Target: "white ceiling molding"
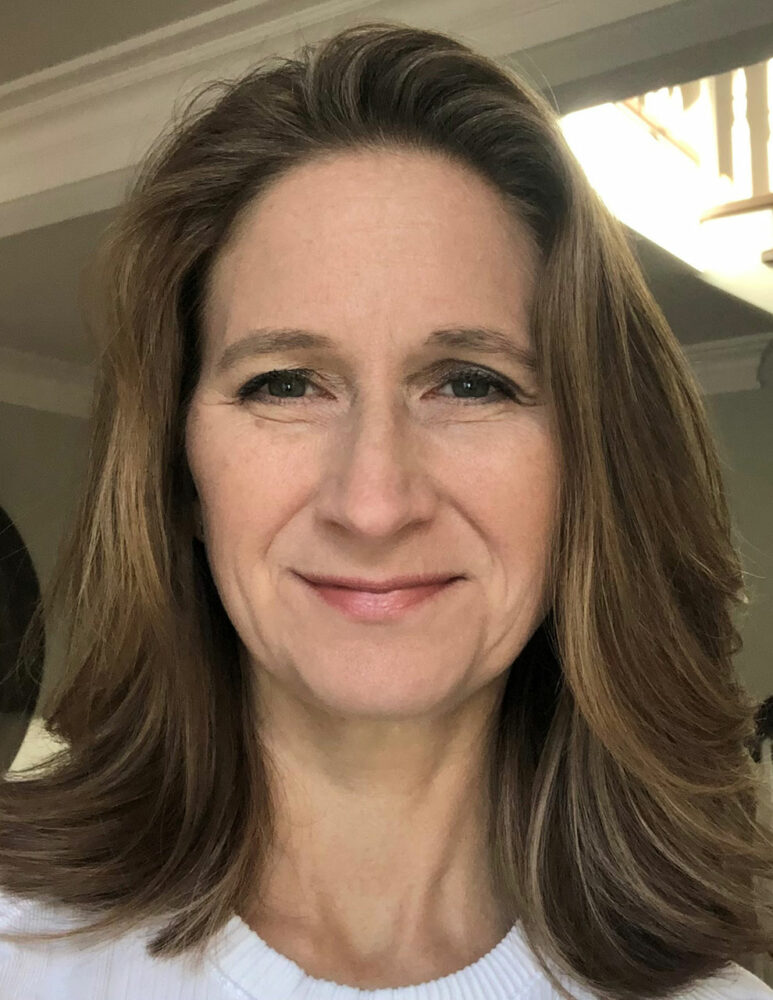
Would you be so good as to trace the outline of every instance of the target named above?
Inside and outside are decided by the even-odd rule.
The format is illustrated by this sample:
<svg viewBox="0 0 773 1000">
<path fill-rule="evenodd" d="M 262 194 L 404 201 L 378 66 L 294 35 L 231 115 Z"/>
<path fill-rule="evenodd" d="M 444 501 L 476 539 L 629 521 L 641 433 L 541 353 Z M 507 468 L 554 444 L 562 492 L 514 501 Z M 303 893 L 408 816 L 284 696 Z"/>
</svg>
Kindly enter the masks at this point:
<svg viewBox="0 0 773 1000">
<path fill-rule="evenodd" d="M 767 360 L 772 356 L 773 332 L 769 332 L 686 345 L 683 349 L 705 394 L 709 395 L 746 390 L 758 389 L 773 381 L 770 376 L 766 377 Z"/>
<path fill-rule="evenodd" d="M 81 418 L 88 418 L 92 399 L 93 371 L 90 367 L 73 364 L 56 359 L 19 351 L 8 348 L 0 348 L 0 402 Z"/>
<path fill-rule="evenodd" d="M 292 54 L 302 43 L 312 43 L 354 22 L 385 19 L 448 31 L 494 58 L 629 17 L 676 5 L 675 0 L 536 0 L 342 0 L 239 0 L 0 86 L 0 238 L 47 222 L 62 221 L 68 191 L 78 190 L 80 196 L 70 208 L 70 218 L 88 205 L 91 185 L 100 209 L 119 203 L 131 171 L 167 125 L 173 113 L 195 88 L 211 80 L 235 77 L 266 57 Z"/>
<path fill-rule="evenodd" d="M 116 207 L 126 196 L 133 174 L 131 167 L 106 173 L 79 181 L 54 185 L 47 189 L 4 202 L 0 199 L 0 239 L 42 227 L 93 214 Z"/>
<path fill-rule="evenodd" d="M 60 360 L 0 347 L 0 402 L 87 419 L 90 415 L 94 372 L 93 367 L 68 363 Z M 773 332 L 688 345 L 683 348 L 705 395 L 756 389 L 773 382 L 773 343 Z"/>
</svg>

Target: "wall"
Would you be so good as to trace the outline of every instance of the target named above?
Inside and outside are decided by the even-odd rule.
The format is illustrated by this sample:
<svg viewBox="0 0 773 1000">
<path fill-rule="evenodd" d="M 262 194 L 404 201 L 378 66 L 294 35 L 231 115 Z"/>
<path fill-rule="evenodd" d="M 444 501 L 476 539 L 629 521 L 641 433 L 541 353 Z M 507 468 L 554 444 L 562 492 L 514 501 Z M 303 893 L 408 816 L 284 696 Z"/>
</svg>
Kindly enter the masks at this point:
<svg viewBox="0 0 773 1000">
<path fill-rule="evenodd" d="M 50 576 L 59 541 L 72 514 L 77 493 L 84 473 L 87 447 L 87 422 L 81 419 L 0 402 L 0 502 L 14 522 L 28 549 L 41 587 Z M 57 637 L 50 633 L 46 635 L 45 675 L 49 680 L 55 675 L 57 660 Z M 22 719 L 4 719 L 5 739 L 20 742 L 24 732 Z"/>
<path fill-rule="evenodd" d="M 773 384 L 757 391 L 726 393 L 707 397 L 707 404 L 723 463 L 723 473 L 736 532 L 736 541 L 743 561 L 750 604 L 738 621 L 745 644 L 736 661 L 740 676 L 755 698 L 761 700 L 773 693 Z"/>
</svg>

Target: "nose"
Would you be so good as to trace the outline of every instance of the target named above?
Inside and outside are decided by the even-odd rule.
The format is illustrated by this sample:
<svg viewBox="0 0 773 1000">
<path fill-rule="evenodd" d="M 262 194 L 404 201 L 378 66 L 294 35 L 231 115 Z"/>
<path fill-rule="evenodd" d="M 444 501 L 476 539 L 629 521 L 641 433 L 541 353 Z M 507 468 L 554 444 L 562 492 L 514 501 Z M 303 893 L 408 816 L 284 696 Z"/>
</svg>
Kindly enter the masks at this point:
<svg viewBox="0 0 773 1000">
<path fill-rule="evenodd" d="M 422 443 L 406 412 L 400 405 L 373 400 L 353 409 L 350 425 L 331 444 L 331 453 L 317 500 L 317 516 L 329 524 L 334 523 L 352 533 L 374 540 L 392 537 L 408 525 L 426 522 L 433 516 L 437 501 L 423 457 Z"/>
</svg>

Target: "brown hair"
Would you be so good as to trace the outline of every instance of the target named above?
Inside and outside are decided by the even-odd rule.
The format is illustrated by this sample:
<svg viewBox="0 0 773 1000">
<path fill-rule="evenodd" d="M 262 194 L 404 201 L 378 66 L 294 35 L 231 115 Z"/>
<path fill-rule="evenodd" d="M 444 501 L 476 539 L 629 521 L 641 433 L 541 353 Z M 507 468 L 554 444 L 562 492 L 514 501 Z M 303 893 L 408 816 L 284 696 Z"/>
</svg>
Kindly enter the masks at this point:
<svg viewBox="0 0 773 1000">
<path fill-rule="evenodd" d="M 152 955 L 171 955 L 200 946 L 224 924 L 259 881 L 273 832 L 269 769 L 234 628 L 221 605 L 192 522 L 193 485 L 184 457 L 183 426 L 200 364 L 199 315 L 205 277 L 241 210 L 289 168 L 337 150 L 402 148 L 445 155 L 491 182 L 534 237 L 541 261 L 531 323 L 539 373 L 553 404 L 562 472 L 559 523 L 551 556 L 551 610 L 511 667 L 490 745 L 491 867 L 513 922 L 517 920 L 555 987 L 550 962 L 600 995 L 621 1000 L 663 996 L 772 946 L 770 910 L 758 887 L 773 874 L 773 835 L 756 817 L 759 788 L 749 750 L 755 707 L 735 676 L 732 658 L 742 645 L 730 612 L 745 597 L 719 466 L 700 393 L 680 348 L 644 283 L 620 226 L 600 203 L 569 151 L 549 105 L 515 75 L 445 34 L 379 22 L 362 24 L 198 94 L 148 160 L 104 247 L 97 379 L 86 485 L 51 585 L 49 604 L 66 630 L 65 671 L 43 710 L 50 732 L 69 744 L 43 766 L 0 784 L 0 883 L 10 892 L 76 907 L 113 932 L 154 917 L 165 921 L 149 948 Z"/>
</svg>

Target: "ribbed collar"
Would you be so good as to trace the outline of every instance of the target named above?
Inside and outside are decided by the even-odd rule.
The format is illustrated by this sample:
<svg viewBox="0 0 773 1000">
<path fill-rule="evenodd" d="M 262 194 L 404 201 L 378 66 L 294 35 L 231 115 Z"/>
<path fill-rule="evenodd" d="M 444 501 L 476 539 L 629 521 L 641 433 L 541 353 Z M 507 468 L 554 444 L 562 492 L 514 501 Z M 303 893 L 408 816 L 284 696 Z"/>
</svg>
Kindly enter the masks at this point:
<svg viewBox="0 0 773 1000">
<path fill-rule="evenodd" d="M 249 997 L 258 1000 L 383 1000 L 515 1000 L 525 995 L 526 989 L 541 973 L 516 924 L 494 948 L 478 960 L 458 971 L 438 979 L 411 986 L 366 990 L 312 977 L 293 961 L 273 949 L 236 914 L 213 942 L 209 957 L 219 974 Z"/>
</svg>

